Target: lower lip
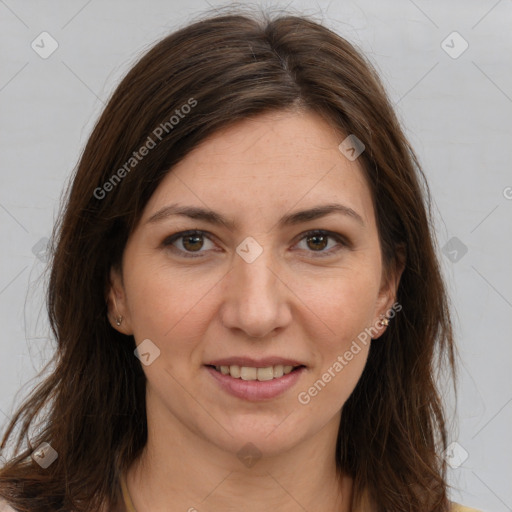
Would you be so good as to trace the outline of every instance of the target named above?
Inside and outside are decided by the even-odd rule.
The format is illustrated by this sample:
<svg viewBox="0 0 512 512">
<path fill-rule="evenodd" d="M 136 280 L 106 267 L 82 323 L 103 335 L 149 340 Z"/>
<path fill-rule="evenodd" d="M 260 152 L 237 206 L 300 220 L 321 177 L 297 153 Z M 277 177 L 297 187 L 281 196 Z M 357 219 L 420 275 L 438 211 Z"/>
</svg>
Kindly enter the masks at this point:
<svg viewBox="0 0 512 512">
<path fill-rule="evenodd" d="M 251 401 L 257 401 L 275 398 L 294 386 L 306 368 L 302 367 L 278 378 L 266 381 L 248 381 L 238 378 L 234 378 L 229 375 L 224 375 L 211 367 L 207 366 L 205 367 L 212 377 L 219 383 L 220 387 L 232 395 L 239 398 Z"/>
</svg>

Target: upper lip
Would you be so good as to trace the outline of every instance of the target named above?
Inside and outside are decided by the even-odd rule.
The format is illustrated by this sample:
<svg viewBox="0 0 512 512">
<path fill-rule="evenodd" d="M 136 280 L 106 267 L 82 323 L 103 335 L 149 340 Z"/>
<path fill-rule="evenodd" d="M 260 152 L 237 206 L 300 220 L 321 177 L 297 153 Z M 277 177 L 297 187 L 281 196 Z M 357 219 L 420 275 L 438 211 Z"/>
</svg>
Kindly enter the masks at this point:
<svg viewBox="0 0 512 512">
<path fill-rule="evenodd" d="M 279 365 L 288 366 L 305 366 L 304 364 L 296 360 L 276 356 L 272 356 L 258 359 L 247 357 L 231 357 L 213 360 L 205 365 L 220 366 L 230 366 L 235 365 L 240 366 L 262 368 Z"/>
</svg>

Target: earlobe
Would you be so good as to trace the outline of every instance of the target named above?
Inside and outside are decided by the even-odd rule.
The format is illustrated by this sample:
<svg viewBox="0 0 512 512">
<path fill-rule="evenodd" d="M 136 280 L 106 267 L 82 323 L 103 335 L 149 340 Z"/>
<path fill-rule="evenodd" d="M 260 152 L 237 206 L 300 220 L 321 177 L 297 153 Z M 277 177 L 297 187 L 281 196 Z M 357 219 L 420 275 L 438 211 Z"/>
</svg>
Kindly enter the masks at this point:
<svg viewBox="0 0 512 512">
<path fill-rule="evenodd" d="M 113 293 L 113 295 L 114 309 L 116 314 L 115 321 L 117 326 L 120 326 L 122 322 L 123 318 L 123 316 L 121 315 L 119 315 L 119 310 L 118 312 L 117 304 L 115 296 L 115 293 Z"/>
<path fill-rule="evenodd" d="M 113 328 L 122 333 L 127 335 L 132 334 L 129 316 L 127 310 L 124 288 L 121 277 L 118 271 L 114 269 L 111 269 L 110 274 L 110 284 L 107 296 L 107 304 L 109 321 Z"/>
<path fill-rule="evenodd" d="M 378 308 L 379 318 L 376 323 L 380 332 L 376 339 L 382 335 L 392 319 L 396 316 L 396 312 L 401 310 L 402 306 L 396 301 L 396 298 L 401 277 L 405 268 L 405 248 L 402 244 L 397 250 L 395 254 L 395 259 L 390 267 L 388 275 L 383 278 L 383 283 L 379 295 L 380 303 Z"/>
</svg>

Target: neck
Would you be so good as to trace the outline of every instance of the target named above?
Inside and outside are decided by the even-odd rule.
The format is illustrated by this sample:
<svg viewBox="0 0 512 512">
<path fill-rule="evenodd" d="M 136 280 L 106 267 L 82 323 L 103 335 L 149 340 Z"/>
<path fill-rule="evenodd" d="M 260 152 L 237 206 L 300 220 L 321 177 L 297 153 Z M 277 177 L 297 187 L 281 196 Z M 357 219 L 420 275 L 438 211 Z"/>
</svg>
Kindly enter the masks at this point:
<svg viewBox="0 0 512 512">
<path fill-rule="evenodd" d="M 196 472 L 195 479 L 177 478 L 173 481 L 163 475 L 147 473 L 141 468 L 148 467 L 142 463 L 133 466 L 128 473 L 127 478 L 128 493 L 136 511 L 149 510 L 156 512 L 176 512 L 181 511 L 196 512 L 204 510 L 215 512 L 230 510 L 243 510 L 247 512 L 260 512 L 265 509 L 275 509 L 285 512 L 295 512 L 299 510 L 313 510 L 317 507 L 328 512 L 350 512 L 351 488 L 352 480 L 344 475 L 330 476 L 321 481 L 307 482 L 295 471 L 276 475 L 270 472 L 254 474 L 249 477 L 245 474 L 230 472 L 219 474 L 216 482 L 199 480 L 201 472 Z M 304 484 L 300 489 L 297 482 Z M 292 481 L 294 476 L 298 481 Z"/>
<path fill-rule="evenodd" d="M 148 441 L 142 454 L 129 469 L 126 476 L 127 488 L 137 511 L 151 510 L 152 512 L 197 511 L 207 510 L 213 512 L 232 510 L 243 510 L 247 512 L 259 512 L 268 508 L 285 512 L 295 512 L 299 510 L 323 510 L 327 512 L 350 512 L 352 480 L 347 476 L 340 474 L 336 468 L 334 455 L 339 417 L 325 426 L 320 432 L 289 451 L 272 456 L 259 458 L 255 463 L 244 465 L 237 455 L 237 451 L 231 452 L 214 445 L 203 437 L 181 427 L 179 422 L 152 421 L 148 416 Z"/>
</svg>

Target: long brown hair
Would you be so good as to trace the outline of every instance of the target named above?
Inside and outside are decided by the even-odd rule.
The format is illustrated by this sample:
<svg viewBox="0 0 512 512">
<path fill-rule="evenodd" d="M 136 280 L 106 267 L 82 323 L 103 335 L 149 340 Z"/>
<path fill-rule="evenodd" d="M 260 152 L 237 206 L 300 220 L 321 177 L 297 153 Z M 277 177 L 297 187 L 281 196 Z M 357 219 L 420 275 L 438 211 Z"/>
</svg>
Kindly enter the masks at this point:
<svg viewBox="0 0 512 512">
<path fill-rule="evenodd" d="M 376 344 L 372 342 L 366 367 L 352 395 L 343 407 L 336 454 L 337 468 L 353 476 L 355 503 L 366 491 L 377 511 L 448 511 L 444 457 L 447 440 L 444 411 L 436 384 L 436 370 L 445 365 L 451 373 L 455 372 L 453 335 L 447 294 L 437 258 L 429 189 L 416 155 L 406 139 L 372 64 L 350 43 L 312 18 L 284 13 L 277 16 L 236 11 L 206 16 L 167 36 L 151 48 L 128 73 L 113 94 L 93 130 L 70 183 L 66 203 L 52 235 L 50 277 L 46 302 L 56 346 L 53 372 L 42 381 L 9 422 L 1 444 L 4 450 L 18 425 L 14 455 L 0 472 L 0 495 L 20 511 L 96 511 L 116 503 L 119 475 L 139 456 L 147 440 L 144 373 L 134 353 L 134 337 L 121 335 L 108 324 L 106 298 L 111 268 L 119 267 L 125 244 L 152 193 L 174 165 L 209 135 L 235 121 L 272 110 L 309 109 L 321 115 L 342 134 L 355 134 L 366 147 L 359 159 L 372 192 L 384 264 L 388 268 L 396 263 L 398 247 L 405 247 L 406 261 L 396 299 L 403 307 Z M 57 459 L 44 470 L 29 455 L 44 441 L 59 453 Z M 29 432 L 38 423 L 38 431 L 30 439 Z M 149 146 L 154 145 L 140 158 L 141 148 Z"/>
</svg>

